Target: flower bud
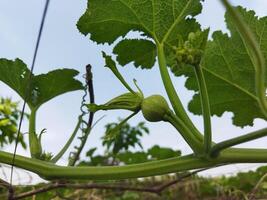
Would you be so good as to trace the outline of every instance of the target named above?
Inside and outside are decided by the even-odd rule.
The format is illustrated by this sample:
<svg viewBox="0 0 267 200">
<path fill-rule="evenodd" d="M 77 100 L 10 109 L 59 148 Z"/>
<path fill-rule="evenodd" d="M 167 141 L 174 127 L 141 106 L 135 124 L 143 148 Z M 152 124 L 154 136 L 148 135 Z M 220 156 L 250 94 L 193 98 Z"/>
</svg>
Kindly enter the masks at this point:
<svg viewBox="0 0 267 200">
<path fill-rule="evenodd" d="M 114 98 L 106 103 L 101 105 L 91 104 L 87 105 L 89 110 L 92 112 L 95 112 L 99 110 L 105 110 L 122 109 L 129 110 L 134 112 L 138 112 L 141 108 L 141 104 L 143 99 L 143 95 L 140 93 L 132 93 L 128 92 L 130 93 L 126 93 Z"/>
<path fill-rule="evenodd" d="M 152 122 L 164 121 L 164 116 L 170 112 L 170 110 L 167 101 L 160 95 L 153 95 L 144 99 L 141 107 L 144 118 L 149 121 Z"/>
<path fill-rule="evenodd" d="M 194 33 L 193 32 L 189 33 L 187 42 L 186 40 L 185 42 L 180 36 L 178 46 L 173 48 L 177 67 L 172 67 L 172 71 L 178 70 L 174 68 L 181 67 L 188 65 L 195 66 L 199 65 L 204 54 L 208 37 L 209 30 L 208 29 L 203 31 L 198 31 Z"/>
</svg>

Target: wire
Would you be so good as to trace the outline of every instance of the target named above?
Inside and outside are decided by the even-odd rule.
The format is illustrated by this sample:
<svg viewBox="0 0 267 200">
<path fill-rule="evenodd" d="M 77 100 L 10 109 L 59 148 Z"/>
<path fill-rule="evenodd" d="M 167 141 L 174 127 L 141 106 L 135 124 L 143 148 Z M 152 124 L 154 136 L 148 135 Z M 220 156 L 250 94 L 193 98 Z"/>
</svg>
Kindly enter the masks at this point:
<svg viewBox="0 0 267 200">
<path fill-rule="evenodd" d="M 30 72 L 28 79 L 28 84 L 25 91 L 25 98 L 24 98 L 22 110 L 20 118 L 19 125 L 17 133 L 15 147 L 14 151 L 11 165 L 10 184 L 9 191 L 9 195 L 8 199 L 12 199 L 13 197 L 13 193 L 14 193 L 12 185 L 13 175 L 15 158 L 20 134 L 22 123 L 25 111 L 26 103 L 28 99 L 31 87 L 31 81 L 33 76 L 33 72 L 37 55 L 41 38 L 45 21 L 46 16 L 50 0 L 46 0 L 45 6 L 43 11 L 41 23 L 40 25 L 36 43 L 34 51 Z"/>
</svg>

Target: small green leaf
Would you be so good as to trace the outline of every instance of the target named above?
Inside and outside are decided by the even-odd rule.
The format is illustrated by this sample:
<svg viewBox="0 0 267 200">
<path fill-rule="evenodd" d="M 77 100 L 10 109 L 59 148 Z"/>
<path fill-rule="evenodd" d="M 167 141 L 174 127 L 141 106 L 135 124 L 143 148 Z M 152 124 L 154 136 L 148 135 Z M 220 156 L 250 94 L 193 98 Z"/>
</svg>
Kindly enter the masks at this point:
<svg viewBox="0 0 267 200">
<path fill-rule="evenodd" d="M 18 108 L 18 103 L 16 102 L 12 102 L 11 99 L 7 98 L 1 98 L 0 96 L 0 147 L 2 147 L 5 145 L 11 144 L 17 140 L 17 124 L 18 120 L 21 116 L 21 112 Z M 23 134 L 19 134 L 18 142 L 22 145 L 23 148 L 26 148 L 26 145 L 24 141 Z"/>
<path fill-rule="evenodd" d="M 144 152 L 134 152 L 134 153 L 127 151 L 128 152 L 124 152 L 120 153 L 116 156 L 119 160 L 125 164 L 130 164 L 143 163 L 148 161 L 147 154 Z"/>
<path fill-rule="evenodd" d="M 175 151 L 170 148 L 167 148 L 161 147 L 157 145 L 154 146 L 148 150 L 148 154 L 150 155 L 152 159 L 157 160 L 165 159 L 173 157 L 181 156 L 181 152 L 179 151 Z"/>
<path fill-rule="evenodd" d="M 116 140 L 116 139 L 120 134 L 121 129 L 123 125 L 122 121 L 121 123 L 120 123 L 113 128 L 111 128 L 108 130 L 107 131 L 105 134 L 104 138 L 103 136 L 103 141 L 107 142 L 111 141 Z"/>
<path fill-rule="evenodd" d="M 106 134 L 110 131 L 117 127 L 121 124 L 119 132 L 120 133 L 115 136 L 117 137 L 113 137 L 109 140 L 105 140 L 105 136 L 101 139 L 104 139 L 102 144 L 107 148 L 107 151 L 112 151 L 113 154 L 116 154 L 125 150 L 127 150 L 131 147 L 136 147 L 136 145 L 137 145 L 142 148 L 141 142 L 140 139 L 144 134 L 149 134 L 149 130 L 148 129 L 144 124 L 144 122 L 139 123 L 137 126 L 130 126 L 130 124 L 122 121 L 121 119 L 119 123 L 111 123 L 106 125 Z"/>
<path fill-rule="evenodd" d="M 19 58 L 14 61 L 5 59 L 0 59 L 0 80 L 6 84 L 18 93 L 28 104 L 32 108 L 38 108 L 44 103 L 57 96 L 68 92 L 83 89 L 82 83 L 73 78 L 78 75 L 78 71 L 71 69 L 60 69 L 49 72 L 45 74 L 38 75 L 36 76 L 32 74 L 31 84 L 29 89 L 27 89 L 29 97 L 26 98 L 26 88 L 28 87 L 29 81 L 30 72 L 25 63 L 23 63 Z"/>
<path fill-rule="evenodd" d="M 9 124 L 10 123 L 10 119 L 6 118 L 2 119 L 0 119 L 0 126 L 5 126 Z"/>
<path fill-rule="evenodd" d="M 121 41 L 117 44 L 113 50 L 113 53 L 117 55 L 117 61 L 118 61 L 120 65 L 124 66 L 130 62 L 134 62 L 134 67 L 139 67 L 139 66 L 143 69 L 149 69 L 153 67 L 156 60 L 156 47 L 154 43 L 152 41 L 148 40 L 140 39 L 141 40 L 135 39 L 126 39 Z"/>
<path fill-rule="evenodd" d="M 86 153 L 86 156 L 91 158 L 95 152 L 97 148 L 93 148 L 89 149 Z"/>
</svg>

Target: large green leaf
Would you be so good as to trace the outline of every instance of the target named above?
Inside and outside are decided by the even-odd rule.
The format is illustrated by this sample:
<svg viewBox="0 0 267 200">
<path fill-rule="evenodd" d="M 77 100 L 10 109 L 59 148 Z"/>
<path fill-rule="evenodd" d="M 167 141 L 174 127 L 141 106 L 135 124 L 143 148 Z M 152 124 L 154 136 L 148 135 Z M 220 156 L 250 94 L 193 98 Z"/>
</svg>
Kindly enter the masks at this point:
<svg viewBox="0 0 267 200">
<path fill-rule="evenodd" d="M 18 93 L 21 97 L 27 101 L 28 105 L 32 108 L 39 108 L 42 104 L 59 95 L 72 91 L 83 89 L 82 83 L 74 78 L 78 73 L 78 71 L 71 69 L 58 69 L 50 72 L 46 74 L 36 75 L 38 76 L 32 75 L 30 87 L 28 90 L 29 95 L 26 100 L 26 88 L 28 87 L 29 79 L 30 72 L 25 63 L 23 63 L 19 58 L 14 61 L 5 59 L 0 59 L 0 80 L 6 84 Z"/>
<path fill-rule="evenodd" d="M 181 32 L 181 24 L 183 27 L 187 16 L 194 16 L 200 13 L 201 9 L 201 5 L 199 0 L 146 0 L 148 1 L 140 0 L 88 0 L 88 8 L 84 15 L 80 19 L 78 23 L 78 27 L 81 32 L 86 35 L 89 33 L 91 34 L 91 39 L 102 44 L 106 42 L 111 43 L 121 36 L 125 36 L 130 30 L 136 30 L 144 32 L 160 42 L 170 35 L 176 34 Z"/>
<path fill-rule="evenodd" d="M 113 51 L 113 53 L 118 55 L 117 57 L 117 61 L 123 66 L 133 61 L 134 62 L 134 66 L 137 67 L 141 66 L 142 69 L 149 69 L 153 67 L 156 59 L 156 48 L 155 44 L 151 41 L 142 39 L 141 40 L 135 39 L 125 39 L 118 43 L 115 47 Z"/>
<path fill-rule="evenodd" d="M 46 102 L 55 97 L 65 93 L 77 90 L 79 90 L 83 89 L 82 83 L 74 78 L 76 76 L 80 73 L 79 72 L 73 69 L 59 69 L 48 72 L 47 74 L 41 74 L 34 77 L 33 85 L 39 92 L 39 94 L 36 101 L 35 106 L 38 106 Z"/>
<path fill-rule="evenodd" d="M 219 31 L 215 32 L 212 37 L 214 39 L 208 43 L 204 59 L 202 63 L 203 69 L 207 84 L 212 114 L 220 116 L 226 111 L 229 111 L 233 113 L 233 124 L 240 126 L 253 125 L 253 120 L 256 118 L 264 118 L 261 112 L 256 94 L 255 85 L 255 70 L 248 54 L 248 51 L 245 45 L 232 21 L 230 16 L 226 13 L 226 22 L 231 34 L 231 37 Z M 256 37 L 265 58 L 267 58 L 267 17 L 258 19 L 253 11 L 247 11 L 238 6 L 238 10 L 242 15 L 244 19 Z M 186 87 L 190 90 L 198 91 L 198 89 L 194 73 L 192 68 L 184 68 L 179 70 L 176 75 L 186 75 L 188 78 L 186 82 Z M 197 91 L 189 105 L 189 110 L 195 114 L 201 114 L 199 93 Z"/>
<path fill-rule="evenodd" d="M 129 31 L 140 31 L 144 35 L 153 39 L 155 43 L 165 43 L 172 44 L 177 42 L 178 36 L 187 37 L 189 32 L 199 29 L 199 24 L 192 17 L 200 13 L 202 8 L 200 0 L 127 0 L 88 0 L 88 8 L 77 24 L 79 31 L 85 35 L 90 34 L 90 39 L 99 43 L 112 43 L 121 36 L 124 37 Z M 123 65 L 133 61 L 136 67 L 141 66 L 144 68 L 150 68 L 154 65 L 155 59 L 155 50 L 153 50 L 153 43 L 148 40 L 134 40 L 130 41 L 122 41 L 115 50 L 115 53 L 118 54 L 118 62 Z M 140 54 L 144 52 L 147 52 L 146 56 L 141 59 Z M 138 50 L 135 49 L 139 46 Z"/>
</svg>

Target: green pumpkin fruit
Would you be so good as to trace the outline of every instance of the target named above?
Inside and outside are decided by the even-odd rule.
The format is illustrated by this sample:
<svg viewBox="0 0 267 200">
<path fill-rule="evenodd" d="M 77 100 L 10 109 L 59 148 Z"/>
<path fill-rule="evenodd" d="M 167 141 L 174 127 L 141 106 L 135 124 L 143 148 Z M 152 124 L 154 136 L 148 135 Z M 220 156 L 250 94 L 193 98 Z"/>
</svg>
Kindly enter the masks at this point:
<svg viewBox="0 0 267 200">
<path fill-rule="evenodd" d="M 164 116 L 170 112 L 170 109 L 166 100 L 160 95 L 153 95 L 144 99 L 141 105 L 141 109 L 144 117 L 145 119 L 151 122 L 165 121 Z"/>
</svg>

